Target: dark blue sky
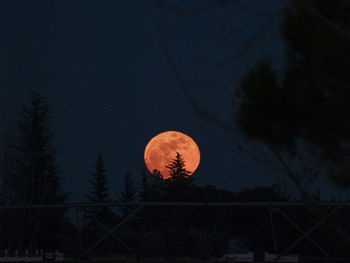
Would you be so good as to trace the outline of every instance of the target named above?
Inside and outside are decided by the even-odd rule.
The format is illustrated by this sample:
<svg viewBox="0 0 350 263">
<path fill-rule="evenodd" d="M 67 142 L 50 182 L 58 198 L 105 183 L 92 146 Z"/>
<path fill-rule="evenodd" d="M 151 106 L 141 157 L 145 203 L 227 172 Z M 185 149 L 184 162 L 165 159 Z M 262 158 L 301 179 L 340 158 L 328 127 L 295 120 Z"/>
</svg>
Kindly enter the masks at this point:
<svg viewBox="0 0 350 263">
<path fill-rule="evenodd" d="M 274 182 L 261 175 L 259 167 L 252 159 L 237 151 L 229 135 L 225 133 L 213 124 L 198 116 L 178 86 L 158 39 L 156 29 L 157 25 L 164 30 L 166 40 L 185 79 L 190 81 L 210 78 L 216 68 L 200 59 L 205 55 L 214 59 L 223 57 L 240 48 L 269 18 L 259 16 L 233 5 L 229 5 L 224 8 L 215 7 L 199 15 L 180 15 L 159 8 L 150 1 L 47 1 L 4 1 L 0 2 L 1 13 L 0 42 L 0 128 L 5 127 L 16 118 L 16 113 L 21 103 L 27 100 L 29 91 L 36 90 L 47 96 L 52 108 L 51 122 L 55 137 L 55 143 L 59 151 L 57 160 L 61 168 L 64 190 L 71 192 L 71 200 L 82 200 L 89 189 L 88 181 L 98 152 L 102 152 L 107 164 L 109 184 L 112 198 L 119 192 L 125 172 L 129 169 L 135 180 L 139 180 L 143 164 L 143 152 L 148 140 L 158 133 L 168 130 L 178 130 L 190 135 L 197 143 L 201 151 L 201 163 L 196 173 L 196 182 L 200 185 L 213 184 L 220 188 L 235 190 L 257 185 L 270 185 Z M 223 72 L 218 81 L 210 88 L 194 88 L 190 91 L 202 106 L 223 118 L 230 118 L 230 104 L 239 76 L 257 60 L 265 56 L 281 57 L 283 48 L 276 32 L 278 18 L 272 22 L 272 26 L 252 48 Z M 246 1 L 255 9 L 269 13 L 280 8 L 276 3 L 259 5 L 257 1 Z M 204 1 L 194 1 L 193 6 Z M 218 42 L 215 36 L 223 41 Z"/>
</svg>

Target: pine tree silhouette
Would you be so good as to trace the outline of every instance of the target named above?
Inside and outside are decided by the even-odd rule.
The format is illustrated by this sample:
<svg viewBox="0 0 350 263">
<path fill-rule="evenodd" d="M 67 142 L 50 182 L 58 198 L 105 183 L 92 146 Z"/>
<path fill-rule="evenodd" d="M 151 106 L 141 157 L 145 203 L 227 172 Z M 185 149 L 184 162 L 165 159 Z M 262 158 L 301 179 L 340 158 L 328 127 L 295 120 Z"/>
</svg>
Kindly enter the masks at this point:
<svg viewBox="0 0 350 263">
<path fill-rule="evenodd" d="M 46 101 L 46 98 L 35 92 L 31 93 L 31 101 L 27 106 L 25 103 L 19 113 L 18 128 L 19 126 L 18 135 L 15 144 L 15 173 L 12 177 L 11 186 L 13 197 L 13 202 L 20 204 L 34 204 L 55 203 L 57 204 L 64 203 L 68 195 L 62 192 L 60 178 L 58 172 L 58 167 L 55 163 L 55 158 L 56 150 L 53 146 L 52 142 L 53 138 L 49 123 L 49 107 Z M 17 227 L 12 232 L 15 247 L 22 246 L 32 248 L 34 243 L 44 248 L 53 245 L 54 237 L 65 220 L 65 209 L 59 209 L 55 210 L 49 209 L 29 209 L 26 211 L 22 211 L 20 216 L 15 217 L 12 225 Z"/>
<path fill-rule="evenodd" d="M 130 172 L 128 172 L 125 174 L 124 181 L 123 190 L 119 199 L 120 202 L 131 202 L 135 201 L 135 193 L 136 193 L 133 180 L 131 179 Z M 120 207 L 122 214 L 123 217 L 125 217 L 130 214 L 130 213 L 132 209 L 129 205 L 124 205 Z"/>
<path fill-rule="evenodd" d="M 166 179 L 166 185 L 167 199 L 170 201 L 186 201 L 193 198 L 192 196 L 193 182 L 193 178 L 190 176 L 191 172 L 185 169 L 185 162 L 180 153 L 177 152 L 176 157 L 166 166 L 169 170 L 170 177 Z"/>
<path fill-rule="evenodd" d="M 173 181 L 183 181 L 186 179 L 190 181 L 191 181 L 191 172 L 185 169 L 185 162 L 181 154 L 177 152 L 175 159 L 174 159 L 165 167 L 169 169 L 170 178 L 168 178 L 168 180 Z"/>
<path fill-rule="evenodd" d="M 147 201 L 149 197 L 150 188 L 147 176 L 146 170 L 146 166 L 144 164 L 142 172 L 142 177 L 141 186 L 139 192 L 139 197 L 141 201 Z"/>
<path fill-rule="evenodd" d="M 98 153 L 97 159 L 94 172 L 92 174 L 92 178 L 90 181 L 93 187 L 93 190 L 89 192 L 87 196 L 89 201 L 94 203 L 98 203 L 109 202 L 108 183 L 106 175 L 106 171 L 107 171 L 103 157 L 101 153 Z M 86 217 L 90 220 L 89 224 L 97 225 L 93 218 L 95 218 L 102 223 L 106 224 L 110 224 L 113 217 L 112 213 L 109 207 L 104 206 L 102 207 L 94 207 L 87 209 Z"/>
</svg>

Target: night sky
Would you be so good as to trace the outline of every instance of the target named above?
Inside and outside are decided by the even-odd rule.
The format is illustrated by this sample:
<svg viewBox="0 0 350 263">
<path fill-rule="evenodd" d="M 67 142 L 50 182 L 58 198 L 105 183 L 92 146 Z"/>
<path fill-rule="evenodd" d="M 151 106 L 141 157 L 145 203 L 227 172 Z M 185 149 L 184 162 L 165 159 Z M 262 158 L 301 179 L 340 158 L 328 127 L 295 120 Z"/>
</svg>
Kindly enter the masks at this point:
<svg viewBox="0 0 350 263">
<path fill-rule="evenodd" d="M 186 80 L 203 80 L 211 77 L 216 67 L 204 61 L 203 55 L 215 59 L 224 57 L 241 47 L 269 18 L 231 4 L 224 7 L 214 7 L 200 15 L 184 15 L 160 8 L 151 1 L 29 1 L 1 0 L 0 5 L 0 57 L 0 130 L 12 125 L 22 102 L 28 101 L 30 91 L 35 90 L 48 97 L 51 107 L 51 125 L 55 135 L 55 144 L 58 150 L 57 162 L 60 166 L 64 189 L 71 193 L 70 201 L 82 201 L 89 188 L 90 175 L 99 151 L 104 155 L 107 166 L 111 197 L 115 198 L 120 190 L 125 172 L 130 171 L 135 181 L 139 181 L 143 165 L 143 152 L 148 140 L 159 133 L 168 130 L 176 130 L 186 133 L 196 141 L 201 151 L 201 163 L 195 175 L 197 185 L 213 184 L 220 188 L 234 191 L 257 185 L 272 185 L 273 181 L 263 176 L 260 167 L 250 158 L 237 150 L 230 135 L 197 114 L 179 87 L 159 41 L 156 28 L 161 28 L 177 64 Z M 261 39 L 235 62 L 223 71 L 217 82 L 209 88 L 198 87 L 190 90 L 201 106 L 224 119 L 230 118 L 232 114 L 230 106 L 239 77 L 261 57 L 282 58 L 283 46 L 277 34 L 278 16 Z M 259 11 L 270 13 L 281 8 L 281 4 L 273 1 L 259 6 L 257 1 L 245 1 Z M 183 1 L 178 1 L 180 7 L 191 8 Z M 205 1 L 193 1 L 193 8 Z"/>
</svg>

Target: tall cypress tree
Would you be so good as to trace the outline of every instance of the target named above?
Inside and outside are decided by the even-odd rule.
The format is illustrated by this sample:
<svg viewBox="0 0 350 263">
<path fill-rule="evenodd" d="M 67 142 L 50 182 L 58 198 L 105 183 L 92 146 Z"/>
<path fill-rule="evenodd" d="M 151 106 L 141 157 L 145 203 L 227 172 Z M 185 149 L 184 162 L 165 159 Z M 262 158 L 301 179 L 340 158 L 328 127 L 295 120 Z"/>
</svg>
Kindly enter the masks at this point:
<svg viewBox="0 0 350 263">
<path fill-rule="evenodd" d="M 31 103 L 28 105 L 23 105 L 19 117 L 19 133 L 15 145 L 15 153 L 16 157 L 15 166 L 15 173 L 12 177 L 11 184 L 12 191 L 14 195 L 14 202 L 18 204 L 57 204 L 64 203 L 66 196 L 61 190 L 61 184 L 58 172 L 58 167 L 55 163 L 55 157 L 56 151 L 52 144 L 53 134 L 50 129 L 49 122 L 49 109 L 46 98 L 33 91 L 31 98 Z M 64 214 L 65 210 L 51 209 L 29 209 L 21 212 L 21 216 L 14 217 L 13 227 L 14 235 L 14 246 L 27 247 L 31 248 L 34 243 L 44 248 L 50 246 L 54 246 L 55 234 L 58 234 L 60 227 L 65 219 Z"/>
</svg>

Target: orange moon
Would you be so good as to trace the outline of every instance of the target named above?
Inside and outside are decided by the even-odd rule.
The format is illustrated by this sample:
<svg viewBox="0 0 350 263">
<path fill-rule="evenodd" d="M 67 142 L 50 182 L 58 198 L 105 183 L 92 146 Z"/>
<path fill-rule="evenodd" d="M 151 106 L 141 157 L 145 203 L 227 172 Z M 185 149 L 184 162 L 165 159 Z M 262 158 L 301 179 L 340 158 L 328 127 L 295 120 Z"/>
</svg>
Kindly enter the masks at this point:
<svg viewBox="0 0 350 263">
<path fill-rule="evenodd" d="M 166 167 L 170 162 L 176 158 L 177 152 L 182 155 L 182 157 L 185 163 L 185 169 L 189 171 L 192 175 L 198 167 L 200 160 L 200 152 L 198 147 L 194 140 L 190 137 L 183 133 L 176 131 L 168 131 L 159 134 L 152 138 L 148 143 L 145 149 L 144 156 L 145 163 L 149 171 L 152 173 L 155 169 L 159 171 L 163 177 L 165 179 L 170 177 L 169 171 Z"/>
</svg>

